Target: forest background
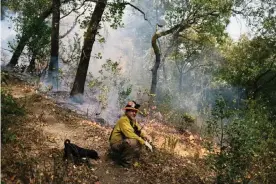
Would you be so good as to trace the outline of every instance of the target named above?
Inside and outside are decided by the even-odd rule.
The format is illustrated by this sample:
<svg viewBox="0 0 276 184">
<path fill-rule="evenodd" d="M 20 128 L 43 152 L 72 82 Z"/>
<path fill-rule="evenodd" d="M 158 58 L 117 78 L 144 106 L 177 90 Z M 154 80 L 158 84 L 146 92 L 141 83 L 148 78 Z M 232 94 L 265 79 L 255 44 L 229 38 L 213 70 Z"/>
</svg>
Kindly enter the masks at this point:
<svg viewBox="0 0 276 184">
<path fill-rule="evenodd" d="M 137 1 L 108 1 L 104 0 L 94 1 L 89 0 L 77 1 L 66 0 L 60 1 L 39 0 L 34 2 L 7 0 L 1 2 L 1 29 L 2 33 L 1 44 L 1 64 L 18 71 L 28 73 L 34 77 L 34 83 L 44 92 L 65 93 L 69 97 L 62 99 L 74 105 L 94 118 L 99 116 L 106 122 L 113 124 L 122 108 L 127 101 L 134 99 L 142 104 L 141 112 L 144 116 L 154 118 L 177 127 L 181 131 L 199 132 L 206 141 L 206 147 L 209 151 L 208 159 L 211 167 L 215 172 L 218 183 L 251 182 L 270 183 L 275 180 L 276 156 L 276 126 L 275 122 L 276 106 L 276 64 L 275 59 L 276 39 L 276 3 L 272 0 L 251 0 L 221 1 L 217 0 Z M 236 17 L 240 18 L 246 27 L 246 33 L 235 39 L 226 31 L 229 24 Z M 2 21 L 12 21 L 12 26 L 7 28 L 15 34 L 12 39 L 3 34 L 7 27 L 3 28 Z M 2 103 L 8 93 L 1 89 Z M 8 48 L 3 47 L 2 40 L 8 41 Z M 7 128 L 2 124 L 4 136 Z M 219 152 L 215 149 L 214 144 L 219 148 Z M 11 53 L 11 58 L 7 51 Z"/>
</svg>

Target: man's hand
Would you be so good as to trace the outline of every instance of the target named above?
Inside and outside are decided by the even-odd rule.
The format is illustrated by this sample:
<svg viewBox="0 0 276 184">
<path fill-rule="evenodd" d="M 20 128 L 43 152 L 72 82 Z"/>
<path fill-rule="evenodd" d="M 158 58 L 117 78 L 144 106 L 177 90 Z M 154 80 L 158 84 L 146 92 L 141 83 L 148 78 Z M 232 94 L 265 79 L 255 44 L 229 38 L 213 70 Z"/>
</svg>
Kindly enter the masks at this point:
<svg viewBox="0 0 276 184">
<path fill-rule="evenodd" d="M 153 151 L 153 149 L 151 145 L 146 141 L 145 142 L 145 146 L 149 148 L 151 151 L 152 153 Z"/>
<path fill-rule="evenodd" d="M 150 143 L 152 142 L 152 138 L 150 136 L 146 135 L 145 134 L 144 139 Z"/>
</svg>

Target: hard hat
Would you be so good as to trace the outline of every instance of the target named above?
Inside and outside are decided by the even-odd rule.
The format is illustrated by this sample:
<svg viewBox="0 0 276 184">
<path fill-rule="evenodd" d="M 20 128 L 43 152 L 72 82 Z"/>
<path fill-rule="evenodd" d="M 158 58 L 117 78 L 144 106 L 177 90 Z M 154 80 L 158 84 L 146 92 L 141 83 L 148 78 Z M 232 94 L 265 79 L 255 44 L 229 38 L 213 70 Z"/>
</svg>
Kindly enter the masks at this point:
<svg viewBox="0 0 276 184">
<path fill-rule="evenodd" d="M 140 106 L 140 104 L 138 104 L 134 101 L 129 101 L 125 107 L 124 110 L 137 110 L 137 112 Z"/>
</svg>

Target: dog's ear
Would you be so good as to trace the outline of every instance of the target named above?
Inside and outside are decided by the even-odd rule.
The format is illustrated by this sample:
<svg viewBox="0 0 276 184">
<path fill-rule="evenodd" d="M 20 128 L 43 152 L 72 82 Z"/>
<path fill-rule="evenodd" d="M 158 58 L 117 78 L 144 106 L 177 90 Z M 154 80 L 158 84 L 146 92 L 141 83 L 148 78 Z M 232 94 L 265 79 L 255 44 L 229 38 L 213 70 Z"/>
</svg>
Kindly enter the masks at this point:
<svg viewBox="0 0 276 184">
<path fill-rule="evenodd" d="M 70 140 L 68 139 L 66 139 L 64 143 L 65 144 L 70 144 Z"/>
</svg>

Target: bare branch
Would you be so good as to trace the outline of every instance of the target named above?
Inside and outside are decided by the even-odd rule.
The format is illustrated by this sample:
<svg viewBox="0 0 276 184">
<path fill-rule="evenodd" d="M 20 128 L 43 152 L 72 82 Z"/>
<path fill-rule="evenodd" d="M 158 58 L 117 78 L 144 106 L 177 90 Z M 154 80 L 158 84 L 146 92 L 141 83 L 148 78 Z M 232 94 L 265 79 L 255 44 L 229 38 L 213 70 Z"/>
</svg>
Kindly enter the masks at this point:
<svg viewBox="0 0 276 184">
<path fill-rule="evenodd" d="M 66 36 L 74 29 L 77 24 L 78 20 L 80 16 L 84 15 L 85 11 L 86 13 L 87 8 L 85 8 L 83 12 L 76 17 L 73 24 L 70 29 L 66 31 L 67 32 L 58 38 L 61 39 L 62 39 Z"/>
<path fill-rule="evenodd" d="M 243 11 L 242 11 L 231 9 L 231 13 L 232 12 L 236 15 L 241 15 L 245 16 L 245 12 Z"/>
<path fill-rule="evenodd" d="M 124 5 L 128 5 L 135 9 L 144 15 L 144 20 L 147 20 L 148 21 L 147 17 L 146 19 L 146 14 L 140 9 L 132 4 L 127 2 L 121 3 Z"/>
<path fill-rule="evenodd" d="M 86 1 L 83 1 L 81 5 L 78 7 L 71 8 L 73 9 L 66 14 L 59 19 L 62 19 L 66 17 L 72 13 L 72 12 L 76 12 L 78 10 L 83 7 Z"/>
<path fill-rule="evenodd" d="M 146 15 L 141 9 L 134 5 L 128 2 L 123 2 L 119 4 L 124 5 L 128 5 L 135 9 L 141 13 L 142 13 L 144 17 L 145 18 L 143 19 L 148 21 L 148 18 L 147 20 Z M 85 2 L 93 2 L 97 3 L 101 1 L 104 1 L 102 0 L 85 0 Z M 113 3 L 108 3 L 106 4 L 112 6 Z"/>
</svg>

